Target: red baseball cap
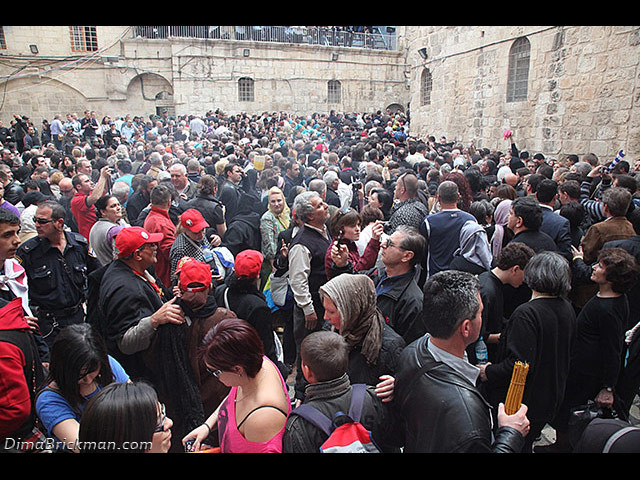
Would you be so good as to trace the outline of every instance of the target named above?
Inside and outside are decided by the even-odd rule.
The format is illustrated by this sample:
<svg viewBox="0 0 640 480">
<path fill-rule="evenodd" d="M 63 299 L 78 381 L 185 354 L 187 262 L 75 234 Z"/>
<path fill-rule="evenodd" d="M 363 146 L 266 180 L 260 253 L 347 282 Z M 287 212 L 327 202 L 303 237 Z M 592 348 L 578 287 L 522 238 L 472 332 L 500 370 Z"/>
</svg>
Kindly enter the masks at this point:
<svg viewBox="0 0 640 480">
<path fill-rule="evenodd" d="M 125 227 L 116 235 L 115 246 L 117 248 L 119 257 L 126 257 L 145 244 L 154 243 L 158 243 L 164 238 L 164 234 L 160 233 L 151 233 L 141 227 Z"/>
<path fill-rule="evenodd" d="M 180 217 L 180 221 L 182 226 L 186 228 L 195 233 L 200 231 L 204 228 L 210 227 L 209 225 L 198 210 L 194 209 L 187 209 Z"/>
<path fill-rule="evenodd" d="M 212 281 L 212 276 L 210 267 L 207 263 L 201 262 L 191 258 L 184 261 L 180 267 L 180 277 L 179 281 L 181 290 L 186 291 L 195 292 L 204 290 L 210 286 Z M 190 287 L 188 286 L 195 283 L 202 284 L 202 286 L 194 287 Z"/>
<path fill-rule="evenodd" d="M 234 269 L 237 276 L 252 278 L 256 278 L 259 276 L 264 258 L 263 254 L 261 252 L 254 250 L 243 250 L 235 258 Z"/>
</svg>

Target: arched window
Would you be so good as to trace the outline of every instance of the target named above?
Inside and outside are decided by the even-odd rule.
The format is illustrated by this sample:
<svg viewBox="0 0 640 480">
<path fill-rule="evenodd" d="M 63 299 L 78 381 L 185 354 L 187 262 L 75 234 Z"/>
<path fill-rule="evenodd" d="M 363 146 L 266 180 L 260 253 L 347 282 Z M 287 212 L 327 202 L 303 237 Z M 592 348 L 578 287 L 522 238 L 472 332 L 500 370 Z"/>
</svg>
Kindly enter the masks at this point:
<svg viewBox="0 0 640 480">
<path fill-rule="evenodd" d="M 429 69 L 425 68 L 422 73 L 421 80 L 421 105 L 430 105 L 431 101 L 432 81 L 432 75 Z"/>
<path fill-rule="evenodd" d="M 243 77 L 238 80 L 238 100 L 241 102 L 254 102 L 254 80 L 247 77 Z"/>
<path fill-rule="evenodd" d="M 509 63 L 507 87 L 507 102 L 513 102 L 527 99 L 528 87 L 528 77 L 530 58 L 530 43 L 526 37 L 522 37 L 514 41 L 509 53 Z"/>
<path fill-rule="evenodd" d="M 336 104 L 341 102 L 341 85 L 340 81 L 336 80 L 330 80 L 327 85 L 328 85 L 328 103 L 334 103 Z"/>
</svg>

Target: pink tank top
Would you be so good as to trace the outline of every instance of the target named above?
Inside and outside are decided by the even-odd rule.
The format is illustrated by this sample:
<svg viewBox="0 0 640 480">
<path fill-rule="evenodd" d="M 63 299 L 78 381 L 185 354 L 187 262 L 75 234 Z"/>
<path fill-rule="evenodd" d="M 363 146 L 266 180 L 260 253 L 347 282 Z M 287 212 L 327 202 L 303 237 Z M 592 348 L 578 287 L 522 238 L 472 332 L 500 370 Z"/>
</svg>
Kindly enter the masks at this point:
<svg viewBox="0 0 640 480">
<path fill-rule="evenodd" d="M 232 387 L 226 400 L 220 408 L 218 416 L 218 429 L 221 453 L 282 453 L 283 448 L 282 441 L 285 430 L 286 423 L 276 435 L 266 442 L 254 442 L 246 440 L 237 427 L 237 423 L 235 407 L 235 400 L 237 392 L 237 387 Z M 280 372 L 270 359 L 266 358 L 272 363 L 278 372 L 286 395 L 288 405 L 287 418 L 291 410 L 290 399 L 286 383 Z M 272 407 L 262 407 L 265 408 L 274 408 Z"/>
</svg>

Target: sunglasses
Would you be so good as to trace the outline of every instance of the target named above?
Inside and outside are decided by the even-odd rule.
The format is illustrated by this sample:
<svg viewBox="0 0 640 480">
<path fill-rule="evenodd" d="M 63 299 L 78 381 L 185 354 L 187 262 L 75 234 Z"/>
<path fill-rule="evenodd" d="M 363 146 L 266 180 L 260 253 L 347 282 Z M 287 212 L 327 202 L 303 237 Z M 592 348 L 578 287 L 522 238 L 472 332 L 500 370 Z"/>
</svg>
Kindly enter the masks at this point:
<svg viewBox="0 0 640 480">
<path fill-rule="evenodd" d="M 403 250 L 407 250 L 407 249 L 399 245 L 394 244 L 392 241 L 390 237 L 389 236 L 386 240 L 386 241 L 384 244 L 386 248 L 393 247 L 395 247 Z"/>
<path fill-rule="evenodd" d="M 223 373 L 221 370 L 217 370 L 213 371 L 208 368 L 207 369 L 207 370 L 210 374 L 216 378 L 220 377 L 218 376 Z"/>
<path fill-rule="evenodd" d="M 46 219 L 38 217 L 34 218 L 34 221 L 39 224 L 45 224 L 54 222 L 54 220 L 52 219 Z"/>
</svg>

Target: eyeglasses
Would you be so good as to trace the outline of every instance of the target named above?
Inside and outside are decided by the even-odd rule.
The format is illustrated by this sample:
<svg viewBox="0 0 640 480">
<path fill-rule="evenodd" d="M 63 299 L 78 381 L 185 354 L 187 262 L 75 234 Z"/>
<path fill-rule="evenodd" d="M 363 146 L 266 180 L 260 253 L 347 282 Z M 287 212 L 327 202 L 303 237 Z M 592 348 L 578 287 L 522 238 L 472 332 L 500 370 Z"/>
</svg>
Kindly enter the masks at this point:
<svg viewBox="0 0 640 480">
<path fill-rule="evenodd" d="M 163 432 L 164 430 L 164 426 L 167 418 L 166 413 L 166 409 L 164 404 L 160 404 L 161 408 L 161 420 L 154 430 L 154 433 Z"/>
<path fill-rule="evenodd" d="M 149 248 L 153 249 L 158 247 L 158 244 L 156 243 L 146 243 L 137 249 L 138 252 L 140 252 L 148 248 Z"/>
<path fill-rule="evenodd" d="M 385 248 L 394 247 L 404 250 L 408 250 L 407 249 L 399 245 L 394 244 L 389 236 L 384 244 Z"/>
<path fill-rule="evenodd" d="M 220 377 L 218 376 L 223 373 L 221 370 L 217 370 L 213 371 L 208 368 L 207 369 L 207 370 L 210 374 L 216 378 Z"/>
<path fill-rule="evenodd" d="M 45 224 L 50 223 L 55 221 L 52 219 L 48 219 L 37 217 L 35 217 L 34 220 L 36 223 L 41 224 Z"/>
</svg>

